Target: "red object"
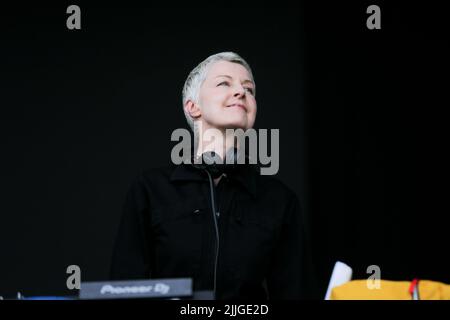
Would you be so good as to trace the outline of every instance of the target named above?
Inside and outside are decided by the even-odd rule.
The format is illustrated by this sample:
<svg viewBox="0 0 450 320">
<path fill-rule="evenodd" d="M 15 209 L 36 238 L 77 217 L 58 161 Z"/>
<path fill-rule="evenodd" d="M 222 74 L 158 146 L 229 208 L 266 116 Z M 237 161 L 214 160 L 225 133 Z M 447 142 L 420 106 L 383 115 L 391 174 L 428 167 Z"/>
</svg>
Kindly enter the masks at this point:
<svg viewBox="0 0 450 320">
<path fill-rule="evenodd" d="M 409 288 L 409 292 L 412 296 L 413 295 L 416 287 L 418 285 L 419 279 L 415 278 L 411 283 L 410 287 Z"/>
</svg>

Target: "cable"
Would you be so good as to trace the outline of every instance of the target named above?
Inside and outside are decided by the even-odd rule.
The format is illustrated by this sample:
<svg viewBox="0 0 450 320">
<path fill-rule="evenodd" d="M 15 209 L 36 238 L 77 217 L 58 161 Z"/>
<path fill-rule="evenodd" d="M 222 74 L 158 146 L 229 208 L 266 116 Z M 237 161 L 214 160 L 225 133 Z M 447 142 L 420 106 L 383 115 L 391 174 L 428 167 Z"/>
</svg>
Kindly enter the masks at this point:
<svg viewBox="0 0 450 320">
<path fill-rule="evenodd" d="M 214 268 L 214 285 L 213 289 L 214 295 L 214 299 L 216 299 L 216 294 L 217 274 L 217 270 L 219 251 L 219 247 L 220 243 L 218 226 L 217 221 L 217 217 L 219 216 L 219 212 L 216 212 L 215 204 L 214 185 L 211 175 L 208 170 L 205 170 L 208 175 L 210 187 L 210 191 L 213 216 L 214 220 L 216 235 L 216 241 L 217 245 L 216 248 L 216 252 Z"/>
</svg>

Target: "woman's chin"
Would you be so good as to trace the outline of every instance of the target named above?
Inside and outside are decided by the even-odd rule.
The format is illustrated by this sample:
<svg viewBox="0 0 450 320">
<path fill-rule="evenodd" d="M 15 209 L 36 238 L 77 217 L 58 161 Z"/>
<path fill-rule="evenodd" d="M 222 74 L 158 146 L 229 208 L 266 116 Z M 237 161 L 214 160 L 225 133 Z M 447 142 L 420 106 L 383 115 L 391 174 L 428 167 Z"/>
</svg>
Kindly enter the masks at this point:
<svg viewBox="0 0 450 320">
<path fill-rule="evenodd" d="M 241 129 L 246 130 L 246 121 L 231 121 L 233 122 L 228 122 L 223 124 L 222 128 L 229 129 Z"/>
</svg>

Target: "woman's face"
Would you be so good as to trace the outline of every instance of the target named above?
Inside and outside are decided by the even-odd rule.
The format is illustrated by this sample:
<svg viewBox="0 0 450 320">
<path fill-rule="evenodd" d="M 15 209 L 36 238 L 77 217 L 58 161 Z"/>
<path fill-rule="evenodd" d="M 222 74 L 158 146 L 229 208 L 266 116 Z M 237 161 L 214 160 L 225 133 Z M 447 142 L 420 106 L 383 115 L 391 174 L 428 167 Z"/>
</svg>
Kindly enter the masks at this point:
<svg viewBox="0 0 450 320">
<path fill-rule="evenodd" d="M 253 92 L 255 87 L 248 72 L 245 67 L 239 64 L 226 61 L 219 61 L 210 66 L 205 80 L 200 88 L 198 105 L 201 115 L 201 120 L 204 128 L 231 129 L 240 128 L 246 130 L 253 127 L 256 118 L 257 106 Z"/>
</svg>

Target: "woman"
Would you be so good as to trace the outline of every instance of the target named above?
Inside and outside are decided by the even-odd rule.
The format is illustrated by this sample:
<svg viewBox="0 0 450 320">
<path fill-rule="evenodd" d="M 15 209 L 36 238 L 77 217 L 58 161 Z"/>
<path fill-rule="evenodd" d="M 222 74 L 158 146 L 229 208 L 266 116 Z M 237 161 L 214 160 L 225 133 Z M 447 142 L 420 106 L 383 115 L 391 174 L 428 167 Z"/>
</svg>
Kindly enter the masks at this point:
<svg viewBox="0 0 450 320">
<path fill-rule="evenodd" d="M 252 129 L 257 111 L 255 96 L 255 84 L 250 67 L 240 56 L 229 51 L 208 57 L 189 74 L 183 89 L 183 107 L 188 122 L 198 140 L 194 149 L 195 161 L 160 169 L 148 170 L 138 177 L 129 190 L 114 250 L 110 277 L 115 280 L 130 279 L 189 277 L 193 279 L 194 290 L 212 290 L 216 299 L 292 299 L 311 298 L 311 260 L 306 241 L 302 212 L 296 195 L 275 178 L 261 175 L 249 164 L 235 164 L 240 154 L 240 145 L 234 145 L 235 139 L 226 129 Z M 212 134 L 216 138 L 213 143 L 207 143 Z M 211 158 L 217 160 L 217 164 L 206 161 Z M 220 161 L 227 163 L 220 166 Z"/>
</svg>

